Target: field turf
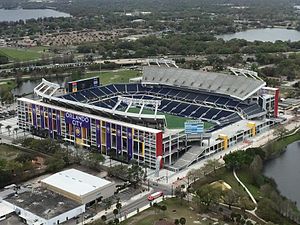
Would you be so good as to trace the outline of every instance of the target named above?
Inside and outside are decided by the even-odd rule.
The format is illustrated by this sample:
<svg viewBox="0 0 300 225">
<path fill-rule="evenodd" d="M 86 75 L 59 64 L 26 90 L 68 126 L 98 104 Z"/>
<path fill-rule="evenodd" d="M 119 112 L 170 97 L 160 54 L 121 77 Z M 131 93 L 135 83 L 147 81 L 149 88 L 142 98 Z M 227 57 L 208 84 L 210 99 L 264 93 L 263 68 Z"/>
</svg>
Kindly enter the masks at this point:
<svg viewBox="0 0 300 225">
<path fill-rule="evenodd" d="M 184 123 L 189 120 L 193 120 L 190 118 L 182 117 L 170 114 L 163 113 L 161 112 L 157 112 L 157 115 L 165 115 L 167 124 L 167 128 L 172 129 L 183 129 L 184 127 Z M 145 114 L 154 114 L 154 111 L 147 109 L 143 109 L 142 113 Z M 138 108 L 130 108 L 128 111 L 128 112 L 137 113 L 141 110 Z M 207 129 L 213 126 L 213 124 L 208 122 L 204 122 L 204 126 L 206 130 Z"/>
<path fill-rule="evenodd" d="M 41 58 L 42 54 L 38 49 L 29 49 L 11 48 L 0 48 L 0 54 L 3 55 L 7 56 L 10 60 L 15 61 L 26 61 L 35 60 Z"/>
</svg>

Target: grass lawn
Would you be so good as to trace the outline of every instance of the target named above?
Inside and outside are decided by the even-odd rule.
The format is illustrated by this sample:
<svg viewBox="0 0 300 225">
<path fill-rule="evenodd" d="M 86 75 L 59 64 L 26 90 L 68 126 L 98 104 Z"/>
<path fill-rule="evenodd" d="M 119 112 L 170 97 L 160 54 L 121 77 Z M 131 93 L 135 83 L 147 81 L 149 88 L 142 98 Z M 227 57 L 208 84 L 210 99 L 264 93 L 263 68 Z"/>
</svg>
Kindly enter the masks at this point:
<svg viewBox="0 0 300 225">
<path fill-rule="evenodd" d="M 8 81 L 1 81 L 0 84 L 0 89 L 2 88 L 6 88 L 4 89 L 10 90 L 14 89 L 17 85 L 16 85 L 15 81 L 11 80 L 6 80 Z"/>
<path fill-rule="evenodd" d="M 167 123 L 167 128 L 172 129 L 182 129 L 184 128 L 184 124 L 187 120 L 191 120 L 191 118 L 187 118 L 173 115 L 160 112 L 157 112 L 158 115 L 165 115 Z M 128 111 L 128 112 L 137 113 L 141 110 L 138 108 L 130 108 Z M 143 109 L 143 114 L 154 114 L 154 111 L 147 109 Z M 204 125 L 205 129 L 209 128 L 214 125 L 213 124 L 206 122 L 204 122 Z"/>
<path fill-rule="evenodd" d="M 153 207 L 146 210 L 127 220 L 121 223 L 121 225 L 154 225 L 156 221 L 157 221 L 162 218 L 170 222 L 174 222 L 175 219 L 179 219 L 182 217 L 186 218 L 186 225 L 195 225 L 194 221 L 197 221 L 197 224 L 202 225 L 206 225 L 214 223 L 211 220 L 203 221 L 201 215 L 198 215 L 196 211 L 192 210 L 186 202 L 181 203 L 179 199 L 173 198 L 172 199 L 168 199 L 158 204 L 162 205 L 166 205 L 168 209 L 164 212 L 158 212 L 158 210 L 155 211 Z M 221 221 L 219 224 L 223 224 Z"/>
<path fill-rule="evenodd" d="M 129 81 L 129 79 L 141 76 L 141 73 L 137 71 L 131 70 L 119 70 L 115 71 L 108 71 L 110 72 L 105 71 L 100 74 L 99 70 L 98 72 L 88 72 L 85 74 L 85 78 L 90 77 L 100 76 L 100 83 L 104 85 L 112 83 L 128 83 Z"/>
<path fill-rule="evenodd" d="M 31 49 L 10 48 L 0 48 L 0 54 L 6 55 L 10 60 L 17 61 L 24 61 L 35 60 L 40 58 L 42 54 L 40 51 L 41 51 L 41 48 Z"/>
<path fill-rule="evenodd" d="M 245 170 L 238 170 L 236 173 L 240 180 L 245 184 L 248 189 L 252 194 L 257 201 L 259 199 L 261 195 L 258 187 L 252 184 L 252 179 L 250 173 Z"/>
<path fill-rule="evenodd" d="M 12 146 L 7 145 L 3 144 L 0 144 L 0 159 L 11 160 L 15 159 L 19 153 L 20 153 L 22 152 L 18 149 Z M 5 128 L 3 127 L 0 129 L 5 130 Z"/>
<path fill-rule="evenodd" d="M 196 190 L 200 188 L 204 185 L 215 181 L 222 180 L 231 186 L 232 189 L 237 192 L 238 195 L 240 199 L 246 197 L 248 200 L 246 205 L 247 205 L 246 209 L 252 209 L 254 208 L 254 204 L 252 202 L 248 197 L 248 195 L 244 189 L 239 184 L 234 177 L 232 171 L 230 171 L 225 168 L 220 168 L 222 169 L 218 169 L 215 174 L 213 173 L 209 175 L 208 174 L 205 178 L 195 182 L 192 186 L 194 190 Z"/>
</svg>

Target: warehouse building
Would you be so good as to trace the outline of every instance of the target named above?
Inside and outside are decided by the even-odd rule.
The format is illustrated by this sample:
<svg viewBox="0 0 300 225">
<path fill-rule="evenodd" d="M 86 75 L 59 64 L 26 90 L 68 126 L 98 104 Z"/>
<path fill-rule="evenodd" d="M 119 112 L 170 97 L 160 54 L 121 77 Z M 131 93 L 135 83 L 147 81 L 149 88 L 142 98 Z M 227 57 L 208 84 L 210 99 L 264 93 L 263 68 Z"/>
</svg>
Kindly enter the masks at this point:
<svg viewBox="0 0 300 225">
<path fill-rule="evenodd" d="M 89 205 L 93 203 L 112 196 L 115 191 L 115 183 L 83 172 L 75 169 L 67 169 L 69 170 L 62 171 L 52 175 L 46 178 L 41 181 L 43 187 L 53 191 L 60 194 L 81 204 L 85 204 Z"/>
<path fill-rule="evenodd" d="M 6 198 L 1 202 L 6 206 L 17 214 L 21 218 L 23 222 L 29 225 L 54 225 L 63 223 L 73 218 L 75 218 L 85 212 L 85 205 L 72 200 L 65 197 L 54 192 L 41 188 L 37 188 L 33 190 L 11 195 Z"/>
</svg>

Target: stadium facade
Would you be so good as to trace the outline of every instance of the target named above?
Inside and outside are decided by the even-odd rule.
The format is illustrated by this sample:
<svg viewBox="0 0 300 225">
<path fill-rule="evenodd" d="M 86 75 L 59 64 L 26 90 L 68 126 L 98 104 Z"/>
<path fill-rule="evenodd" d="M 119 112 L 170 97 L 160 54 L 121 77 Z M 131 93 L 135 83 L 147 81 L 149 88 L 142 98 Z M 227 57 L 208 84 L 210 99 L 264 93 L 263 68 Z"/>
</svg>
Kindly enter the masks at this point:
<svg viewBox="0 0 300 225">
<path fill-rule="evenodd" d="M 171 169 L 178 170 L 187 166 L 201 158 L 227 148 L 241 141 L 245 141 L 275 124 L 278 116 L 278 106 L 279 90 L 275 88 L 267 88 L 265 82 L 258 77 L 221 74 L 174 68 L 149 66 L 144 68 L 143 75 L 138 83 L 99 85 L 89 87 L 82 90 L 58 95 L 59 85 L 44 80 L 34 90 L 35 94 L 39 96 L 38 100 L 23 98 L 18 98 L 18 123 L 20 128 L 35 134 L 61 140 L 88 148 L 93 148 L 105 154 L 127 161 L 134 159 L 141 163 L 153 168 L 165 166 Z M 201 136 L 188 136 L 182 128 L 170 129 L 166 119 L 168 115 L 194 120 L 200 120 L 214 125 Z M 201 145 L 194 145 L 201 139 Z"/>
</svg>

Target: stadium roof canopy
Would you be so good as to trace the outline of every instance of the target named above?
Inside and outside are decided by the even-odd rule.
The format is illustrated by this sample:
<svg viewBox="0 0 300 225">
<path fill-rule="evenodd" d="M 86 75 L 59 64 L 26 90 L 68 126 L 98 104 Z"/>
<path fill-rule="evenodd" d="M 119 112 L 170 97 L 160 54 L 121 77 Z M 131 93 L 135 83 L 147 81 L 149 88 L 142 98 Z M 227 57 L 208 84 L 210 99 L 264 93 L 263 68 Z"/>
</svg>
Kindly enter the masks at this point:
<svg viewBox="0 0 300 225">
<path fill-rule="evenodd" d="M 245 100 L 266 85 L 264 81 L 247 77 L 241 76 L 230 75 L 219 73 L 208 72 L 184 69 L 172 68 L 161 67 L 153 66 L 144 67 L 142 83 L 150 83 L 170 85 L 175 86 L 198 90 L 203 90 L 215 93 L 221 94 L 228 95 L 241 100 Z"/>
</svg>

